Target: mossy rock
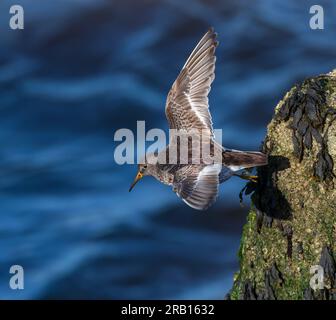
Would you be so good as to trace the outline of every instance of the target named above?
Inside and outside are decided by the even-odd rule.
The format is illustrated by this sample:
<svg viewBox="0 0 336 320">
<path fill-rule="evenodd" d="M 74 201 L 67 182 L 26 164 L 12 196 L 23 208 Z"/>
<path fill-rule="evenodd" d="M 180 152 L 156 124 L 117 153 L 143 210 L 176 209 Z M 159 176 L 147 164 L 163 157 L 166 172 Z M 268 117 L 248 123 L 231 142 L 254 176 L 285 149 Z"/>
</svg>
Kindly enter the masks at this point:
<svg viewBox="0 0 336 320">
<path fill-rule="evenodd" d="M 328 74 L 305 80 L 302 84 L 292 88 L 279 103 L 275 109 L 275 114 L 268 128 L 262 150 L 269 155 L 269 165 L 258 170 L 259 180 L 258 185 L 248 184 L 245 192 L 249 193 L 253 191 L 251 208 L 243 232 L 239 254 L 241 268 L 235 277 L 234 285 L 229 295 L 230 299 L 336 299 L 336 269 L 335 265 L 336 241 L 336 89 L 336 70 Z M 324 273 L 324 288 L 311 288 L 310 281 L 313 276 L 310 272 L 312 266 L 320 265 Z"/>
</svg>

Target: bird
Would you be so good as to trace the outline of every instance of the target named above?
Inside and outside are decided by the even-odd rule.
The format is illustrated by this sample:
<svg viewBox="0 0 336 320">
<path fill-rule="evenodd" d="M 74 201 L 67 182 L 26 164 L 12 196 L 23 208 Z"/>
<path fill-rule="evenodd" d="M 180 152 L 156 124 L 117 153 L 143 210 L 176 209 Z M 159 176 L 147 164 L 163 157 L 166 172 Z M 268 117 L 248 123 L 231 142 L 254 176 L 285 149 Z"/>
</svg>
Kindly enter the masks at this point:
<svg viewBox="0 0 336 320">
<path fill-rule="evenodd" d="M 174 143 L 170 140 L 165 149 L 156 154 L 152 153 L 146 154 L 145 158 L 138 165 L 138 171 L 129 191 L 145 176 L 152 176 L 162 183 L 171 186 L 173 191 L 188 205 L 197 210 L 206 210 L 216 201 L 220 184 L 235 176 L 257 183 L 259 177 L 240 172 L 245 169 L 267 165 L 268 161 L 266 154 L 258 151 L 243 151 L 228 149 L 217 143 L 214 137 L 212 119 L 209 109 L 208 97 L 215 74 L 215 64 L 216 60 L 215 51 L 218 45 L 217 34 L 211 27 L 200 40 L 185 63 L 169 92 L 166 100 L 165 111 L 170 129 L 181 130 L 193 130 L 200 133 L 204 137 L 209 138 L 212 154 L 216 151 L 222 156 L 220 162 L 208 162 L 201 158 L 199 163 L 185 162 L 169 163 L 162 163 L 157 160 L 162 156 L 167 158 Z M 188 157 L 190 152 L 188 144 Z"/>
</svg>

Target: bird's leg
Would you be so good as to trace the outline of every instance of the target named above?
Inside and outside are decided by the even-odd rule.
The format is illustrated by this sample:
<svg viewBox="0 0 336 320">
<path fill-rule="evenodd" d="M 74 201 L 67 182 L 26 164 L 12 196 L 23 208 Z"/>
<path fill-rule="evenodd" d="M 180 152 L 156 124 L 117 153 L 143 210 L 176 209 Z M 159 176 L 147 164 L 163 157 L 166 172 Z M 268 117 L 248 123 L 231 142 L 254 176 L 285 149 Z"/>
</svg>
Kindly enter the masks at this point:
<svg viewBox="0 0 336 320">
<path fill-rule="evenodd" d="M 258 176 L 253 175 L 249 175 L 242 173 L 244 174 L 232 174 L 235 176 L 239 177 L 243 179 L 248 180 L 252 182 L 257 183 L 258 181 Z"/>
</svg>

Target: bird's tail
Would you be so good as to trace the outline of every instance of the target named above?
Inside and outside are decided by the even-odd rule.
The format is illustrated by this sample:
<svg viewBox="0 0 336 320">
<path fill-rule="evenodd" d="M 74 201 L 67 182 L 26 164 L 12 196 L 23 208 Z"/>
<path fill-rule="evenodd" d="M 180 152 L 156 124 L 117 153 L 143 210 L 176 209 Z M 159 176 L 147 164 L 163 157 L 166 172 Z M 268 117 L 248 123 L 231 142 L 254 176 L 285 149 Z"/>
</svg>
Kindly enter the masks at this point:
<svg viewBox="0 0 336 320">
<path fill-rule="evenodd" d="M 248 152 L 235 150 L 225 149 L 222 154 L 223 164 L 224 165 L 228 167 L 232 170 L 235 171 L 247 168 L 255 167 L 260 166 L 267 165 L 268 162 L 267 155 L 261 152 Z"/>
</svg>

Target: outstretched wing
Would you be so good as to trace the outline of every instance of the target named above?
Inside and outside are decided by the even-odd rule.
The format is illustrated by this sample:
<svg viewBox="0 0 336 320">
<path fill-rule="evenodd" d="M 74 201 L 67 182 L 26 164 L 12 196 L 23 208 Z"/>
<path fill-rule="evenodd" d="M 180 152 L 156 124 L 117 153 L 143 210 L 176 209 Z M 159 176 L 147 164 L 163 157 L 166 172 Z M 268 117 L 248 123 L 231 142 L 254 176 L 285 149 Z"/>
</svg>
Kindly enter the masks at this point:
<svg viewBox="0 0 336 320">
<path fill-rule="evenodd" d="M 187 131 L 191 129 L 208 130 L 210 135 L 213 135 L 212 121 L 208 104 L 208 95 L 211 88 L 211 84 L 215 77 L 215 50 L 218 44 L 216 40 L 217 34 L 211 28 L 203 37 L 197 45 L 191 54 L 173 85 L 167 97 L 166 106 L 166 115 L 171 129 L 183 129 Z"/>
<path fill-rule="evenodd" d="M 175 177 L 175 180 L 173 184 L 173 188 L 177 195 L 192 208 L 200 210 L 204 210 L 211 206 L 216 200 L 218 193 L 219 175 L 221 171 L 221 165 L 218 164 L 214 165 L 201 165 L 197 166 L 195 165 L 185 166 L 178 171 Z"/>
</svg>

